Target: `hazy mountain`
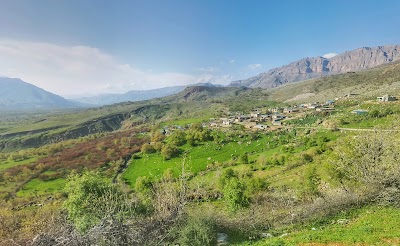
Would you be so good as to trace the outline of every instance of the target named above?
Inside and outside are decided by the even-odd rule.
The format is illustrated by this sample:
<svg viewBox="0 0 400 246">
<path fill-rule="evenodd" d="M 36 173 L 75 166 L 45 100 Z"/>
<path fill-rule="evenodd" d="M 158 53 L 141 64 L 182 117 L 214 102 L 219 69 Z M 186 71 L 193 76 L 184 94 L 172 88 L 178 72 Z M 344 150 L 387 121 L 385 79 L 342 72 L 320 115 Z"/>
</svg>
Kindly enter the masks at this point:
<svg viewBox="0 0 400 246">
<path fill-rule="evenodd" d="M 245 86 L 254 88 L 258 87 L 265 88 L 273 88 L 288 83 L 316 78 L 331 75 L 358 71 L 371 68 L 380 65 L 394 61 L 400 60 L 400 45 L 387 45 L 389 46 L 365 47 L 343 53 L 333 57 L 329 58 L 320 57 L 306 58 L 300 60 L 278 68 L 275 68 L 248 79 L 235 81 L 230 84 L 232 86 Z"/>
<path fill-rule="evenodd" d="M 80 98 L 76 98 L 73 100 L 82 103 L 90 104 L 99 106 L 104 105 L 108 105 L 116 103 L 131 101 L 141 101 L 146 100 L 163 97 L 171 95 L 176 94 L 184 90 L 189 86 L 174 86 L 170 87 L 167 87 L 149 90 L 132 90 L 127 92 L 123 94 L 104 94 L 96 96 L 86 97 Z M 214 85 L 210 83 L 199 83 L 198 86 L 217 87 L 219 85 Z"/>
<path fill-rule="evenodd" d="M 78 107 L 79 105 L 73 102 L 67 100 L 60 96 L 54 94 L 28 83 L 16 78 L 12 78 L 0 77 L 0 110 L 32 109 L 46 109 L 65 108 L 69 108 Z"/>
</svg>

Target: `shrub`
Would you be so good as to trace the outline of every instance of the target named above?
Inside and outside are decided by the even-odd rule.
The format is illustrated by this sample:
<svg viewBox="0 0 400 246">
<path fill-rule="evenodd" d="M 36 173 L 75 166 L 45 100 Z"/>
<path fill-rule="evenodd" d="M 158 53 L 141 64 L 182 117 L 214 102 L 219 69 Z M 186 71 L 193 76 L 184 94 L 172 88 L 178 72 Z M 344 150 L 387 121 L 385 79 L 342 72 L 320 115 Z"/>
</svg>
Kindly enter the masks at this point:
<svg viewBox="0 0 400 246">
<path fill-rule="evenodd" d="M 180 245 L 185 246 L 200 246 L 215 245 L 216 239 L 216 235 L 214 223 L 210 219 L 202 218 L 190 218 L 185 225 L 181 230 L 179 237 L 179 241 Z"/>
<path fill-rule="evenodd" d="M 227 181 L 227 182 L 224 187 L 223 192 L 224 198 L 228 208 L 231 212 L 234 212 L 241 208 L 248 206 L 249 202 L 248 198 L 245 194 L 246 187 L 245 186 L 238 178 L 232 178 Z"/>
<path fill-rule="evenodd" d="M 98 173 L 86 172 L 81 175 L 73 175 L 68 178 L 68 182 L 65 187 L 68 197 L 62 206 L 67 210 L 69 219 L 73 222 L 75 226 L 79 231 L 84 232 L 98 224 L 100 221 L 108 216 L 121 221 L 128 215 L 129 216 L 133 214 L 132 210 L 135 206 L 128 201 L 119 187 L 102 178 Z"/>
</svg>

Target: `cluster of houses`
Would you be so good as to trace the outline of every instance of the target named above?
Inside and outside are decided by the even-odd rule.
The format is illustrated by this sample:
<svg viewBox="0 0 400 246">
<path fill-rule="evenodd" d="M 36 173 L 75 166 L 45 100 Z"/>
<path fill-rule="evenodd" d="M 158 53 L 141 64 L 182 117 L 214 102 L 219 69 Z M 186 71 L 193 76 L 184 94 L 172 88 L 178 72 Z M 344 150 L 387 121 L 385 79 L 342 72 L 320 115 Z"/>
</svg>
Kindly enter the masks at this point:
<svg viewBox="0 0 400 246">
<path fill-rule="evenodd" d="M 382 95 L 384 96 L 377 97 L 377 101 L 380 102 L 384 102 L 395 101 L 398 99 L 394 96 L 386 95 Z"/>
<path fill-rule="evenodd" d="M 241 113 L 237 112 L 230 112 L 227 117 L 219 118 L 220 119 L 211 118 L 208 126 L 213 128 L 220 127 L 229 127 L 235 124 L 239 125 L 243 125 L 246 129 L 261 130 L 266 130 L 272 127 L 278 127 L 282 125 L 282 121 L 295 118 L 300 116 L 304 114 L 304 112 L 312 110 L 321 112 L 324 111 L 334 111 L 334 100 L 328 100 L 327 102 L 323 103 L 314 102 L 314 103 L 303 104 L 297 105 L 293 107 L 281 108 L 280 107 L 267 109 L 263 112 L 259 109 L 255 109 L 250 112 L 246 114 Z"/>
<path fill-rule="evenodd" d="M 330 112 L 335 110 L 335 100 L 341 100 L 338 97 L 333 100 L 329 100 L 323 103 L 316 102 L 296 105 L 297 106 L 284 108 L 279 107 L 261 110 L 262 109 L 255 109 L 245 114 L 238 112 L 229 112 L 226 117 L 218 118 L 220 119 L 212 118 L 211 117 L 208 123 L 203 123 L 203 127 L 217 128 L 222 127 L 230 127 L 233 125 L 241 125 L 248 129 L 257 130 L 267 130 L 271 128 L 276 128 L 282 125 L 282 121 L 302 117 L 307 111 Z M 184 130 L 183 127 L 177 125 L 175 126 L 168 126 L 163 129 L 164 134 L 168 135 L 175 130 Z M 384 102 L 397 101 L 396 97 L 388 95 L 377 97 L 377 101 Z M 366 110 L 358 109 L 351 112 L 354 114 L 361 115 L 369 112 Z M 356 96 L 359 94 L 351 93 L 344 96 L 342 99 L 348 99 Z"/>
</svg>

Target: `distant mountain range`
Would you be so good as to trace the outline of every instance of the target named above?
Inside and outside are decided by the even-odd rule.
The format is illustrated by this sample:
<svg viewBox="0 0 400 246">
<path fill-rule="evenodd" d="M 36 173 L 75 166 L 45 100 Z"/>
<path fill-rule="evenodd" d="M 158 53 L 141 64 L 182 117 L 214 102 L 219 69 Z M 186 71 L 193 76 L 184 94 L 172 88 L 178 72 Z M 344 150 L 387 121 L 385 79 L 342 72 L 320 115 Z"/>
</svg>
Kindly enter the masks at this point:
<svg viewBox="0 0 400 246">
<path fill-rule="evenodd" d="M 220 85 L 214 85 L 210 83 L 199 83 L 195 84 L 186 86 L 177 86 L 167 87 L 149 90 L 132 90 L 127 92 L 123 94 L 104 94 L 90 97 L 76 98 L 72 100 L 82 103 L 89 104 L 96 106 L 108 105 L 116 103 L 131 101 L 140 101 L 163 97 L 173 95 L 183 91 L 188 87 L 195 86 L 216 87 L 220 87 Z"/>
<path fill-rule="evenodd" d="M 358 71 L 367 69 L 398 60 L 400 60 L 400 45 L 386 45 L 388 46 L 369 47 L 365 47 L 345 52 L 331 58 L 318 57 L 306 58 L 300 60 L 281 67 L 275 68 L 248 79 L 240 80 L 232 82 L 229 86 L 244 86 L 254 88 L 272 88 L 280 86 L 284 84 L 332 75 Z"/>
<path fill-rule="evenodd" d="M 400 45 L 386 45 L 388 46 L 369 47 L 365 47 L 343 53 L 330 58 L 319 57 L 309 58 L 305 58 L 281 67 L 272 69 L 251 78 L 232 82 L 229 86 L 236 86 L 255 88 L 273 88 L 289 83 L 323 77 L 337 74 L 350 73 L 375 67 L 384 64 L 396 61 L 400 61 Z M 105 94 L 96 96 L 73 99 L 74 101 L 66 99 L 18 79 L 0 77 L 0 111 L 8 110 L 31 109 L 49 109 L 70 108 L 96 106 L 100 106 L 129 101 L 140 101 L 169 96 L 182 92 L 189 87 L 222 87 L 219 85 L 214 85 L 210 83 L 202 83 L 185 86 L 175 86 L 149 90 L 135 90 L 129 91 L 123 94 Z M 186 99 L 193 98 L 189 93 Z M 213 90 L 214 93 L 219 90 Z"/>
<path fill-rule="evenodd" d="M 79 103 L 72 102 L 67 100 L 62 97 L 49 92 L 42 89 L 19 79 L 13 78 L 0 77 L 0 110 L 3 111 L 11 110 L 32 109 L 50 109 L 69 108 L 73 108 L 81 106 Z"/>
</svg>

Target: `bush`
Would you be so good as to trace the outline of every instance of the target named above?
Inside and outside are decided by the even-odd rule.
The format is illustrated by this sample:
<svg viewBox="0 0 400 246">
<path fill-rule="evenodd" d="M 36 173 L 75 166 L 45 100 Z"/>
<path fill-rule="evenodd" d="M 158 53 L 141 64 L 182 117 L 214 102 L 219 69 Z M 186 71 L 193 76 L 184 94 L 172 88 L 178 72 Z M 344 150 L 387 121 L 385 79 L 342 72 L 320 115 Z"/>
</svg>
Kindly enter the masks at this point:
<svg viewBox="0 0 400 246">
<path fill-rule="evenodd" d="M 227 182 L 224 187 L 223 192 L 224 198 L 228 208 L 231 212 L 234 212 L 241 208 L 246 207 L 249 205 L 249 200 L 245 193 L 246 188 L 244 184 L 237 178 L 232 178 L 227 181 Z"/>
<path fill-rule="evenodd" d="M 142 145 L 141 150 L 142 153 L 146 153 L 147 154 L 156 152 L 155 148 L 150 144 L 146 143 Z"/>
<path fill-rule="evenodd" d="M 216 237 L 215 226 L 213 222 L 209 219 L 203 218 L 190 218 L 187 222 L 185 226 L 181 229 L 179 237 L 179 244 L 183 246 L 200 246 L 215 245 L 216 241 Z"/>
<path fill-rule="evenodd" d="M 67 210 L 69 219 L 73 222 L 75 226 L 79 231 L 84 232 L 98 224 L 103 219 L 107 217 L 111 217 L 121 221 L 127 216 L 131 216 L 133 212 L 131 209 L 135 207 L 133 203 L 132 205 L 119 187 L 102 178 L 98 173 L 86 172 L 81 175 L 73 175 L 68 178 L 68 182 L 65 187 L 68 197 L 62 206 Z"/>
</svg>

